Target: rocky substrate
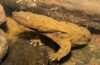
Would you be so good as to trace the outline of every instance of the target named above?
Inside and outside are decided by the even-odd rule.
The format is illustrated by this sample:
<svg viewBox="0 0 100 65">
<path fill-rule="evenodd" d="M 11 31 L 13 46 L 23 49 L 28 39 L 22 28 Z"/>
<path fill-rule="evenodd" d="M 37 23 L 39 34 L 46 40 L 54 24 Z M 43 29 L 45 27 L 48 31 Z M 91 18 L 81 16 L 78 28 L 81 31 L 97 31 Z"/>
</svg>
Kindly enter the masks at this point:
<svg viewBox="0 0 100 65">
<path fill-rule="evenodd" d="M 63 6 L 61 6 L 57 4 L 51 4 L 40 2 L 35 2 L 32 0 L 30 0 L 28 3 L 27 0 L 22 0 L 22 2 L 19 1 L 21 0 L 0 0 L 0 2 L 2 5 L 0 5 L 0 30 L 3 30 L 1 31 L 0 32 L 0 40 L 5 39 L 2 41 L 0 41 L 0 51 L 2 51 L 0 54 L 0 59 L 1 63 L 0 65 L 99 65 L 100 63 L 100 28 L 100 24 L 99 19 L 100 21 L 100 15 L 92 15 L 80 10 L 72 9 L 68 9 Z M 17 23 L 16 24 L 12 18 L 10 18 L 12 14 L 13 11 L 21 11 L 19 10 L 29 11 L 37 14 L 41 14 L 50 17 L 59 21 L 64 21 L 74 23 L 87 28 L 90 30 L 91 30 L 92 35 L 91 38 L 92 38 L 88 45 L 86 46 L 81 46 L 70 49 L 73 50 L 66 56 L 59 61 L 53 61 L 49 60 L 48 50 L 51 51 L 55 51 L 51 49 L 46 45 L 43 45 L 39 44 L 41 42 L 38 42 L 39 43 L 34 45 L 34 41 L 31 41 L 31 39 L 36 40 L 37 39 L 42 40 L 42 38 L 45 42 L 42 41 L 43 44 L 50 44 L 56 49 L 58 49 L 54 44 L 52 45 L 52 43 L 56 43 L 54 41 L 47 38 L 42 37 L 44 36 L 40 36 L 37 34 L 33 34 L 32 30 L 30 30 L 22 26 Z M 18 35 L 16 34 L 21 32 L 23 31 L 25 31 Z M 32 32 L 26 33 L 24 32 L 29 31 L 30 31 Z M 3 9 L 3 5 L 4 6 L 5 9 Z M 28 4 L 28 5 L 25 4 L 29 3 Z M 35 43 L 37 43 L 37 42 L 35 41 Z M 5 13 L 6 11 L 6 15 Z M 7 14 L 7 18 L 6 16 Z M 10 17 L 8 17 L 9 15 Z M 33 4 L 35 5 L 32 5 Z"/>
<path fill-rule="evenodd" d="M 34 46 L 33 44 L 28 44 L 31 43 L 27 40 L 21 39 L 17 39 L 15 42 L 10 45 L 9 44 L 9 48 L 8 52 L 5 57 L 2 61 L 1 65 L 48 65 L 48 63 L 49 59 L 47 58 L 49 58 L 48 55 L 47 51 L 45 46 L 41 45 L 43 46 L 36 45 L 38 46 Z"/>
</svg>

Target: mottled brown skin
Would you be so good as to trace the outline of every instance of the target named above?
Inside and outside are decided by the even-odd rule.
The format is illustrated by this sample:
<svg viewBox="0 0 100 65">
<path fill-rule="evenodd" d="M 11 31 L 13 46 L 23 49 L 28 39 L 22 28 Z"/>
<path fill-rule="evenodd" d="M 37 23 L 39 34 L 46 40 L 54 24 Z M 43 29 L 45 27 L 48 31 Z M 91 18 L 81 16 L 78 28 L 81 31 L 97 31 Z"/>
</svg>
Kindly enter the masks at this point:
<svg viewBox="0 0 100 65">
<path fill-rule="evenodd" d="M 73 44 L 81 45 L 85 44 L 90 40 L 91 36 L 90 32 L 85 28 L 72 23 L 67 23 L 67 24 L 63 22 L 59 22 L 51 18 L 45 16 L 32 13 L 28 12 L 24 12 L 20 11 L 22 12 L 14 12 L 13 14 L 13 18 L 19 23 L 23 25 L 36 31 L 36 32 L 40 32 L 39 33 L 46 36 L 56 42 L 60 47 L 60 48 L 56 53 L 52 53 L 50 57 L 52 60 L 59 60 L 65 56 L 69 53 L 73 42 Z"/>
</svg>

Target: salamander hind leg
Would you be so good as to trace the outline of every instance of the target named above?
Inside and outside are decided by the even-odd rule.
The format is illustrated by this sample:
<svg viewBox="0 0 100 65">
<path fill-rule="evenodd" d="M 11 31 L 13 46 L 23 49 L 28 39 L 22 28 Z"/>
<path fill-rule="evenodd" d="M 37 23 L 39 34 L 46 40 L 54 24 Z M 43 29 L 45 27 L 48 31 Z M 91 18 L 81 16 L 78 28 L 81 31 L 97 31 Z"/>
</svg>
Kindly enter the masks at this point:
<svg viewBox="0 0 100 65">
<path fill-rule="evenodd" d="M 65 36 L 61 34 L 59 35 L 56 34 L 58 33 L 47 33 L 49 34 L 45 34 L 45 35 L 57 43 L 60 47 L 60 48 L 57 52 L 53 53 L 50 53 L 50 58 L 52 61 L 57 60 L 58 60 L 58 61 L 69 53 L 71 48 L 71 43 L 67 38 L 65 33 Z"/>
</svg>

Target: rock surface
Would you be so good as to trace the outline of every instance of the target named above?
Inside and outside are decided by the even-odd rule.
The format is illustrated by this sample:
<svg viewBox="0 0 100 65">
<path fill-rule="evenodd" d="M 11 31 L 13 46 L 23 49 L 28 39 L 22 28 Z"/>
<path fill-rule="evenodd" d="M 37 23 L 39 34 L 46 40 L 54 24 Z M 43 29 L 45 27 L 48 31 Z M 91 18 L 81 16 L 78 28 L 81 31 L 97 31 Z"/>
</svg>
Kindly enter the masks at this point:
<svg viewBox="0 0 100 65">
<path fill-rule="evenodd" d="M 39 14 L 45 15 L 53 18 L 60 21 L 67 21 L 71 22 L 88 27 L 93 29 L 100 30 L 100 15 L 94 14 L 90 15 L 84 12 L 84 11 L 73 9 L 70 10 L 58 5 L 52 4 L 53 5 L 48 5 L 48 3 L 42 3 L 38 3 L 38 6 L 34 8 L 35 7 L 31 8 L 32 7 L 27 8 L 27 7 L 28 6 L 23 4 L 26 4 L 28 0 L 22 0 L 23 1 L 27 1 L 21 4 L 17 2 L 19 1 L 20 2 L 21 0 L 0 0 L 0 3 L 4 4 L 2 5 L 7 5 L 7 8 L 11 7 L 14 8 L 18 7 L 19 10 L 24 9 L 26 8 L 26 10 Z M 100 63 L 100 36 L 100 31 L 94 31 L 92 32 L 98 32 L 96 33 L 94 35 L 93 33 L 92 40 L 89 45 L 84 47 L 85 48 L 81 47 L 80 47 L 72 49 L 72 52 L 61 60 L 62 61 L 56 62 L 49 62 L 50 64 L 48 65 L 99 65 Z M 18 65 L 22 65 L 26 63 L 26 65 L 29 63 L 30 65 L 32 62 L 31 60 L 27 61 L 26 58 L 28 59 L 32 59 L 34 57 L 28 57 L 32 54 L 27 55 L 23 54 L 26 52 L 22 52 L 24 51 L 21 52 L 23 53 L 19 52 L 20 50 L 24 50 L 25 51 L 25 50 L 27 47 L 27 45 L 28 44 L 25 44 L 26 46 L 24 46 L 25 48 L 23 49 L 23 44 L 20 43 L 29 43 L 28 41 L 26 42 L 25 41 L 27 40 L 21 41 L 23 40 L 17 40 L 13 37 L 14 38 L 10 40 L 13 40 L 13 42 L 9 42 L 11 46 L 10 47 L 9 52 L 5 58 L 3 60 L 2 65 L 12 65 L 16 64 Z M 96 8 L 95 5 L 95 4 L 98 5 L 98 4 L 93 2 L 92 6 L 90 6 L 94 11 L 96 14 L 96 10 L 100 9 L 100 8 Z M 33 0 L 31 0 L 27 3 L 29 3 L 33 2 Z M 86 8 L 86 9 L 89 7 L 83 7 L 85 8 L 80 7 L 83 9 Z M 10 11 L 10 16 L 12 12 L 13 11 Z M 15 43 L 19 43 L 19 44 L 13 44 Z M 28 35 L 30 35 L 30 34 L 25 33 Z M 16 26 L 15 28 L 17 27 L 15 24 L 14 26 Z M 49 42 L 47 39 L 45 40 Z M 11 10 L 11 9 L 12 8 L 8 9 Z M 26 35 L 25 38 L 27 38 Z M 36 49 L 38 49 L 37 46 Z M 18 54 L 16 52 L 17 50 Z M 31 52 L 29 51 L 27 51 L 27 52 Z M 57 1 L 59 0 L 54 0 Z M 62 6 L 61 2 L 60 3 Z M 76 5 L 75 7 L 77 8 Z M 15 8 L 14 11 L 16 10 Z M 13 31 L 14 31 L 14 29 L 12 30 Z M 13 32 L 9 32 L 12 33 L 13 33 Z M 29 44 L 28 47 L 29 49 Z M 14 48 L 17 47 L 19 48 Z M 23 64 L 18 64 L 21 63 Z M 44 2 L 44 0 L 42 1 Z M 98 12 L 100 12 L 99 10 Z M 9 13 L 8 11 L 7 13 Z M 10 21 L 12 21 L 11 19 Z M 99 33 L 99 34 L 96 34 L 98 33 Z M 35 34 L 34 36 L 36 36 Z M 33 36 L 29 36 L 31 37 Z M 55 46 L 54 44 L 53 46 Z M 34 51 L 36 51 L 35 49 Z M 36 56 L 35 58 L 37 58 Z M 20 7 L 21 6 L 23 7 Z M 33 47 L 32 48 L 33 50 Z M 24 56 L 26 57 L 23 57 Z M 14 59 L 15 58 L 17 59 Z"/>
<path fill-rule="evenodd" d="M 99 27 L 100 23 L 99 21 L 100 19 L 100 15 L 89 14 L 81 10 L 75 9 L 71 8 L 73 9 L 68 9 L 66 5 L 66 7 L 54 4 L 42 3 L 37 3 L 37 7 L 34 7 L 32 10 L 32 12 L 39 14 L 45 15 L 53 18 L 59 21 L 63 21 L 70 22 L 83 26 L 88 28 L 92 28 L 96 30 L 100 30 L 100 25 Z"/>
<path fill-rule="evenodd" d="M 5 38 L 5 34 L 4 31 L 0 29 L 0 63 L 1 61 L 6 53 L 7 53 L 8 46 L 6 36 Z"/>
<path fill-rule="evenodd" d="M 29 43 L 32 43 L 27 40 L 19 39 L 17 39 L 13 44 L 9 45 L 9 51 L 5 58 L 3 60 L 1 65 L 47 65 L 48 63 L 48 54 L 47 54 L 45 46 L 41 46 L 37 45 L 39 46 L 34 46 L 34 45 Z"/>
<path fill-rule="evenodd" d="M 6 15 L 3 7 L 0 3 L 0 25 L 4 23 L 6 20 Z"/>
<path fill-rule="evenodd" d="M 6 0 L 0 0 L 0 4 L 1 3 L 4 5 L 6 5 L 6 8 L 10 7 L 10 11 L 13 7 L 15 11 L 15 8 L 18 10 L 30 11 L 35 13 L 45 15 L 53 18 L 57 20 L 62 21 L 71 22 L 85 27 L 95 29 L 100 31 L 100 25 L 99 27 L 100 23 L 99 21 L 100 19 L 100 15 L 96 14 L 90 14 L 85 11 L 83 10 L 85 9 L 81 9 L 83 8 L 78 6 L 76 7 L 75 8 L 76 4 L 72 5 L 72 3 L 70 3 L 64 0 L 58 0 L 60 1 L 56 0 L 44 0 L 46 1 L 42 0 L 28 0 L 30 1 L 24 0 L 19 1 L 21 0 L 10 0 L 4 1 Z M 89 8 L 91 9 L 93 7 L 89 7 L 88 5 L 88 7 L 84 6 L 84 8 L 88 9 Z M 68 6 L 68 4 L 74 6 L 72 7 Z M 66 6 L 61 6 L 64 5 Z M 91 11 L 93 10 L 89 10 Z"/>
</svg>

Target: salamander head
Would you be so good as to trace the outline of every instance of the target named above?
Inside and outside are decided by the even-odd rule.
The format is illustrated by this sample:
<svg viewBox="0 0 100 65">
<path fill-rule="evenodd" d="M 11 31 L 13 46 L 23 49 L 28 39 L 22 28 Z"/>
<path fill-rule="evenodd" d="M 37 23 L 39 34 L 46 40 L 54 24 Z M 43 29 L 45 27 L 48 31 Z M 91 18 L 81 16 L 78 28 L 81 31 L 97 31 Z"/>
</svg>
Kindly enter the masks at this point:
<svg viewBox="0 0 100 65">
<path fill-rule="evenodd" d="M 17 22 L 22 25 L 26 27 L 27 27 L 31 26 L 32 22 L 35 22 L 31 19 L 35 18 L 33 17 L 35 14 L 33 16 L 33 13 L 20 11 L 21 12 L 13 12 L 12 17 L 13 15 L 13 17 L 16 21 Z"/>
<path fill-rule="evenodd" d="M 14 19 L 18 22 L 21 22 L 19 21 L 23 22 L 27 22 L 28 19 L 32 19 L 30 18 L 32 17 L 30 12 L 25 12 L 22 11 L 18 12 L 13 12 L 13 14 L 12 15 Z"/>
</svg>

